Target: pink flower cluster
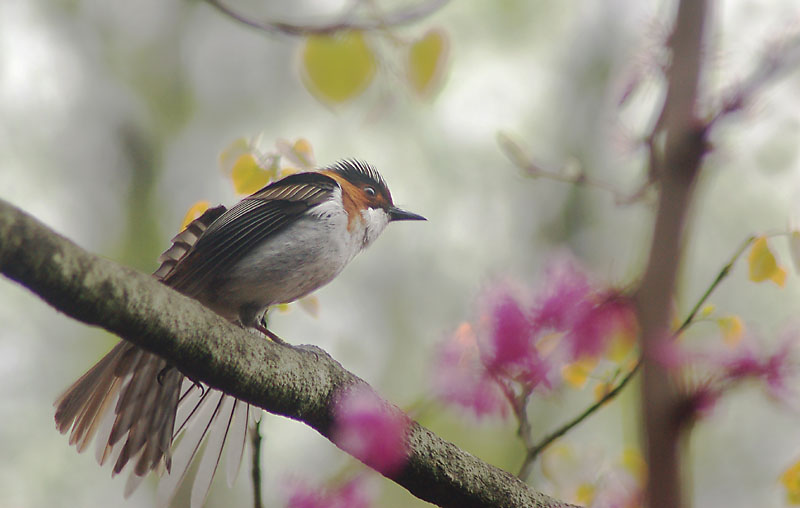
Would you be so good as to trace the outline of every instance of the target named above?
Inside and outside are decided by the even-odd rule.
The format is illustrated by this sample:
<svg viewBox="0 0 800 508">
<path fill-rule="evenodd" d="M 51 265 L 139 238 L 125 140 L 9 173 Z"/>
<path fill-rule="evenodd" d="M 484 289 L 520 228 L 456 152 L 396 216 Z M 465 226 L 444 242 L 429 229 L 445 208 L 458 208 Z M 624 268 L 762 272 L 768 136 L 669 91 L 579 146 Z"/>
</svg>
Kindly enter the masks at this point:
<svg viewBox="0 0 800 508">
<path fill-rule="evenodd" d="M 499 284 L 493 287 L 480 299 L 479 312 L 480 317 L 476 325 L 465 323 L 439 348 L 433 388 L 442 399 L 470 410 L 476 415 L 505 414 L 510 400 L 538 388 L 553 388 L 553 373 L 566 363 L 603 354 L 616 331 L 635 328 L 635 318 L 630 301 L 618 292 L 597 288 L 571 261 L 551 265 L 546 274 L 544 288 L 535 298 L 526 298 L 508 284 Z"/>
<path fill-rule="evenodd" d="M 441 344 L 437 356 L 437 366 L 433 373 L 432 383 L 435 391 L 440 398 L 453 404 L 472 410 L 478 417 L 495 414 L 506 416 L 508 405 L 500 386 L 492 377 L 482 362 L 473 326 L 468 323 L 462 323 L 450 339 Z"/>
<path fill-rule="evenodd" d="M 390 475 L 400 470 L 406 462 L 408 455 L 406 436 L 409 424 L 408 418 L 400 411 L 382 401 L 376 394 L 366 387 L 350 389 L 341 394 L 335 409 L 335 425 L 333 431 L 333 441 L 338 446 L 382 474 Z"/>
<path fill-rule="evenodd" d="M 562 332 L 572 359 L 597 356 L 605 350 L 614 331 L 625 328 L 630 329 L 636 326 L 635 317 L 631 301 L 617 290 L 599 288 L 592 285 L 585 274 L 577 269 L 573 263 L 563 262 L 550 267 L 545 292 L 533 309 L 532 318 L 536 329 Z"/>
<path fill-rule="evenodd" d="M 773 351 L 767 351 L 754 337 L 749 337 L 731 351 L 686 352 L 680 343 L 673 341 L 665 342 L 658 352 L 657 359 L 672 371 L 682 389 L 685 399 L 685 408 L 682 417 L 689 423 L 710 414 L 717 402 L 724 394 L 743 382 L 754 381 L 762 384 L 767 394 L 783 404 L 794 407 L 798 404 L 797 394 L 791 388 L 795 383 L 799 364 L 797 354 L 798 345 L 796 336 L 792 335 L 784 337 Z M 696 372 L 704 372 L 703 377 L 698 379 Z"/>
<path fill-rule="evenodd" d="M 722 359 L 720 363 L 724 377 L 731 381 L 754 379 L 763 382 L 768 394 L 779 400 L 788 400 L 791 393 L 790 384 L 787 379 L 797 371 L 797 360 L 792 353 L 797 349 L 796 338 L 792 336 L 784 339 L 775 351 L 768 353 L 759 350 L 755 345 L 755 341 L 749 341 L 742 344 L 733 355 Z"/>
</svg>

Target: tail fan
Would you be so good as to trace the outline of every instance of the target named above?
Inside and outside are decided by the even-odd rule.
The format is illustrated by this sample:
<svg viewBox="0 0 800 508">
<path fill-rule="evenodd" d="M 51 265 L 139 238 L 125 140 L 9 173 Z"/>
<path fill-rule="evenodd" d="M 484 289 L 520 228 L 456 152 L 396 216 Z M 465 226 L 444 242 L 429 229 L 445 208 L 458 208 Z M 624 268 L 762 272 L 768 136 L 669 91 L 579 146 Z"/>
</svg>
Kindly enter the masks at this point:
<svg viewBox="0 0 800 508">
<path fill-rule="evenodd" d="M 205 440 L 205 445 L 194 480 L 191 493 L 191 508 L 199 508 L 204 503 L 223 452 L 223 448 L 227 442 L 228 483 L 232 484 L 240 465 L 246 440 L 248 426 L 252 417 L 255 413 L 247 403 L 240 401 L 217 390 L 204 387 L 200 388 L 189 380 L 185 380 L 182 399 L 178 411 L 175 434 L 176 444 L 174 448 L 173 466 L 170 472 L 161 479 L 158 487 L 157 498 L 159 506 L 168 506 L 188 474 L 190 466 L 196 459 Z"/>
<path fill-rule="evenodd" d="M 174 369 L 167 369 L 166 361 L 125 342 L 119 342 L 113 349 L 57 399 L 55 421 L 60 433 L 70 432 L 70 444 L 75 444 L 79 452 L 83 452 L 99 429 L 102 440 L 98 440 L 98 461 L 102 464 L 110 458 L 114 458 L 113 474 L 118 474 L 129 462 L 133 462 L 135 475 L 142 476 L 162 465 L 166 470 L 170 465 L 170 448 L 174 415 L 177 408 L 179 389 L 184 376 Z"/>
</svg>

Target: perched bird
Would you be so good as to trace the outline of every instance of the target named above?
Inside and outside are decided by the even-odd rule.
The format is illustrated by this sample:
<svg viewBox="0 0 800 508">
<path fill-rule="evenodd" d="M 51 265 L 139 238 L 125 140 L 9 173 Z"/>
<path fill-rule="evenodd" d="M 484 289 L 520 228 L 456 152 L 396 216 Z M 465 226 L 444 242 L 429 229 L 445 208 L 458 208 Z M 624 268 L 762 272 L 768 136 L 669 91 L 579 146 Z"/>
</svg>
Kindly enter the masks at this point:
<svg viewBox="0 0 800 508">
<path fill-rule="evenodd" d="M 330 282 L 361 251 L 376 239 L 390 221 L 425 220 L 422 216 L 396 208 L 383 177 L 371 166 L 361 161 L 345 160 L 317 171 L 294 174 L 273 182 L 227 210 L 224 206 L 209 209 L 174 238 L 172 246 L 159 259 L 161 266 L 153 273 L 161 282 L 186 295 L 196 299 L 225 318 L 248 328 L 257 328 L 274 338 L 263 324 L 265 314 L 271 305 L 291 302 Z M 56 426 L 63 434 L 71 429 L 70 440 L 82 452 L 97 435 L 97 458 L 100 463 L 113 462 L 113 474 L 118 474 L 130 463 L 134 467 L 125 489 L 128 496 L 151 469 L 164 474 L 159 485 L 159 503 L 167 504 L 181 483 L 205 436 L 209 436 L 192 488 L 191 507 L 202 506 L 227 441 L 228 483 L 232 483 L 241 462 L 248 423 L 255 414 L 249 405 L 219 391 L 199 386 L 159 357 L 122 340 L 113 349 L 56 400 Z M 173 451 L 173 440 L 183 432 Z"/>
</svg>

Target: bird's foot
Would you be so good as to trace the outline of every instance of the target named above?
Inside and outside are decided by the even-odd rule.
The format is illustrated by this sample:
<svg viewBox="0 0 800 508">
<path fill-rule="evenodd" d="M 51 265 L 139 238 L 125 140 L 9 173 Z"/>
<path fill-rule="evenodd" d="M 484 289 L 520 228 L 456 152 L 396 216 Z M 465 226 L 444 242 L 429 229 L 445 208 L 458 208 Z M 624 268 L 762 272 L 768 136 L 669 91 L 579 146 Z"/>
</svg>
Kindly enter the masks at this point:
<svg viewBox="0 0 800 508">
<path fill-rule="evenodd" d="M 265 335 L 274 342 L 278 344 L 287 346 L 291 344 L 285 341 L 273 332 L 267 329 L 267 327 L 262 324 L 258 324 L 255 328 Z"/>
</svg>

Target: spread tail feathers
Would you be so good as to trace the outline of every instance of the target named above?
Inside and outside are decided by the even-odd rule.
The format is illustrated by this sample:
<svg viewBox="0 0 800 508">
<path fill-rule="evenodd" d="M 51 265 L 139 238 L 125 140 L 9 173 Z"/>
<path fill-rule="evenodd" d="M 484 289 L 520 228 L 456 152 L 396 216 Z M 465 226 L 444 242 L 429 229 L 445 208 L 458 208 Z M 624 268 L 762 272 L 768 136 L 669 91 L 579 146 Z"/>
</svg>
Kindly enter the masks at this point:
<svg viewBox="0 0 800 508">
<path fill-rule="evenodd" d="M 67 433 L 71 429 L 70 444 L 75 444 L 79 452 L 84 451 L 99 430 L 97 457 L 101 465 L 110 459 L 114 460 L 113 475 L 121 472 L 129 462 L 135 463 L 134 473 L 141 477 L 161 465 L 166 469 L 170 468 L 170 448 L 179 392 L 183 376 L 175 369 L 168 369 L 165 361 L 126 342 L 119 342 L 111 351 L 69 388 L 56 402 L 55 422 L 60 432 Z"/>
<path fill-rule="evenodd" d="M 237 475 L 243 454 L 249 421 L 257 414 L 248 404 L 213 389 L 203 387 L 186 378 L 160 358 L 123 341 L 119 343 L 56 401 L 56 426 L 63 434 L 70 431 L 70 444 L 75 444 L 79 452 L 84 451 L 96 435 L 97 439 L 97 458 L 99 463 L 113 462 L 113 475 L 122 472 L 128 464 L 134 464 L 124 493 L 129 496 L 148 473 L 153 470 L 162 475 L 158 495 L 160 505 L 166 506 L 178 490 L 205 440 L 206 444 L 192 488 L 191 508 L 199 508 L 204 502 L 227 441 L 227 479 L 230 486 Z M 177 440 L 173 460 L 171 451 L 173 440 Z"/>
</svg>

